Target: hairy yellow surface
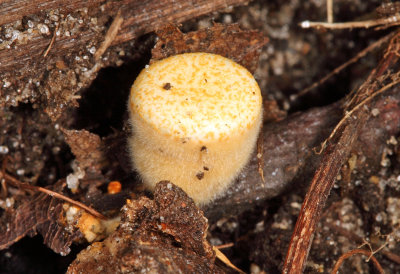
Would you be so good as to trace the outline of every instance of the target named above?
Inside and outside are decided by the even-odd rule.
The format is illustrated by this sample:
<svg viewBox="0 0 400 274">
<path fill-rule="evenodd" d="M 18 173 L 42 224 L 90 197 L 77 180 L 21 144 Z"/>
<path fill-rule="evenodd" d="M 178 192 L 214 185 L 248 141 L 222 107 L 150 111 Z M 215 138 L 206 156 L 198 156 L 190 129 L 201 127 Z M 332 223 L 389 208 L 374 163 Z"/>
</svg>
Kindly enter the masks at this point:
<svg viewBox="0 0 400 274">
<path fill-rule="evenodd" d="M 205 53 L 188 53 L 170 57 L 154 63 L 143 70 L 133 84 L 129 101 L 130 116 L 133 130 L 133 134 L 129 141 L 131 154 L 134 166 L 140 173 L 146 185 L 152 189 L 159 180 L 169 180 L 182 188 L 199 204 L 205 204 L 221 194 L 247 162 L 254 147 L 261 123 L 262 109 L 262 99 L 260 90 L 253 76 L 243 67 L 231 60 L 218 55 Z"/>
</svg>

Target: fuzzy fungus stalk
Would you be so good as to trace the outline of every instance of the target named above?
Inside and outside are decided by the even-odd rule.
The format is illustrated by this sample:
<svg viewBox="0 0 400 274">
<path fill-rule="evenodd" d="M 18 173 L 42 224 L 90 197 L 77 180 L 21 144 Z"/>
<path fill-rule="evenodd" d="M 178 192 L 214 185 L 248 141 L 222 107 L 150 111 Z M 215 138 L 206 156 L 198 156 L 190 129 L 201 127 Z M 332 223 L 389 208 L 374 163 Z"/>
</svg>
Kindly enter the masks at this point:
<svg viewBox="0 0 400 274">
<path fill-rule="evenodd" d="M 134 167 L 140 174 L 146 186 L 152 190 L 160 180 L 168 180 L 179 186 L 198 204 L 206 204 L 224 192 L 239 172 L 247 163 L 254 148 L 262 120 L 262 96 L 257 82 L 248 70 L 231 60 L 218 55 L 205 53 L 187 53 L 174 56 L 158 61 L 143 69 L 133 84 L 129 101 L 130 117 L 133 133 L 129 141 L 131 155 Z"/>
</svg>

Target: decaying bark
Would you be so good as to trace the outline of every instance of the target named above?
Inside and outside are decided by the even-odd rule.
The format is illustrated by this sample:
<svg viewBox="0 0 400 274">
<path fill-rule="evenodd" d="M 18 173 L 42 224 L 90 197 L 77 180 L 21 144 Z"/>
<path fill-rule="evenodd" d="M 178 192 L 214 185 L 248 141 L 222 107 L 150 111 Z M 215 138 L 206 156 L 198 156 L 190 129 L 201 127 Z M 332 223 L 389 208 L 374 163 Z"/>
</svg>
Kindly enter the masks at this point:
<svg viewBox="0 0 400 274">
<path fill-rule="evenodd" d="M 369 118 L 373 116 L 371 110 L 376 107 L 376 101 L 373 100 L 374 97 L 381 94 L 394 85 L 398 89 L 399 80 L 398 67 L 396 64 L 398 60 L 399 34 L 397 34 L 389 45 L 384 57 L 378 66 L 370 73 L 369 77 L 353 96 L 348 98 L 345 102 L 345 114 L 329 139 L 327 146 L 324 150 L 321 162 L 312 180 L 310 188 L 304 200 L 292 237 L 286 257 L 283 273 L 299 273 L 304 270 L 316 226 L 319 220 L 326 201 L 333 186 L 342 165 L 347 161 L 349 156 L 355 145 L 355 142 L 362 133 L 362 128 L 366 126 Z M 399 126 L 399 119 L 394 119 L 396 128 Z M 391 70 L 395 73 L 390 74 Z"/>
<path fill-rule="evenodd" d="M 258 160 L 255 154 L 246 169 L 241 172 L 236 181 L 228 190 L 224 196 L 218 199 L 204 209 L 206 214 L 210 221 L 222 216 L 236 215 L 254 206 L 254 204 L 275 197 L 287 189 L 308 180 L 315 170 L 321 160 L 321 155 L 316 154 L 313 148 L 317 148 L 329 135 L 342 116 L 343 109 L 340 104 L 336 103 L 329 106 L 312 109 L 306 112 L 295 114 L 280 122 L 265 125 L 263 129 L 264 135 L 263 172 L 265 180 L 264 184 L 258 170 Z M 382 141 L 394 136 L 400 132 L 400 91 L 398 87 L 386 93 L 374 103 L 375 111 L 380 114 L 375 117 L 371 117 L 366 124 L 362 127 L 360 137 L 355 140 L 353 150 L 360 154 L 359 159 L 365 159 L 358 164 L 358 168 L 362 169 L 366 176 L 373 173 L 379 166 L 386 143 Z"/>
<path fill-rule="evenodd" d="M 4 27 L 0 39 L 0 107 L 16 106 L 20 102 L 31 102 L 34 108 L 43 108 L 54 122 L 66 108 L 76 105 L 76 93 L 89 85 L 103 66 L 122 64 L 122 56 L 132 57 L 136 53 L 123 51 L 135 46 L 124 47 L 124 42 L 130 42 L 142 34 L 155 30 L 167 23 L 176 23 L 232 5 L 246 4 L 245 0 L 211 1 L 119 1 L 41 0 L 7 0 L 0 3 L 0 26 Z M 205 215 L 212 223 L 223 216 L 236 215 L 282 193 L 287 189 L 308 181 L 319 165 L 312 188 L 321 186 L 323 190 L 311 191 L 307 198 L 288 253 L 285 271 L 296 273 L 302 270 L 306 260 L 315 224 L 339 169 L 351 153 L 358 153 L 358 170 L 368 175 L 380 164 L 387 140 L 400 132 L 400 91 L 398 87 L 394 87 L 365 105 L 370 108 L 352 118 L 340 131 L 340 135 L 332 139 L 322 157 L 312 150 L 321 144 L 329 135 L 349 108 L 344 107 L 341 102 L 292 115 L 283 121 L 267 124 L 263 128 L 261 161 L 255 156 L 224 195 L 204 208 Z M 160 271 L 193 270 L 185 268 L 183 259 L 190 259 L 197 272 L 217 270 L 214 266 L 214 255 L 204 239 L 206 227 L 202 213 L 177 189 L 169 190 L 164 183 L 162 191 L 174 201 L 167 205 L 156 192 L 155 202 L 143 197 L 126 206 L 125 217 L 120 229 L 106 243 L 123 239 L 128 241 L 113 246 L 120 250 L 97 244 L 86 250 L 70 268 L 71 273 L 82 269 L 94 270 L 96 257 L 106 264 L 99 271 L 115 271 L 119 266 L 130 272 L 144 266 Z M 241 32 L 236 26 L 219 25 L 214 29 L 222 39 L 216 44 L 209 29 L 189 34 L 167 32 L 172 28 L 157 31 L 160 36 L 164 33 L 153 52 L 153 58 L 162 58 L 172 54 L 191 51 L 198 46 L 204 46 L 208 51 L 225 55 L 229 49 L 229 56 L 254 71 L 260 48 L 268 40 L 256 31 Z M 52 198 L 41 195 L 26 198 L 18 209 L 7 212 L 7 216 L 1 220 L 4 227 L 12 224 L 14 234 L 10 234 L 0 244 L 4 249 L 25 235 L 42 234 L 49 247 L 61 254 L 67 254 L 75 234 L 67 235 L 58 222 L 61 204 Z M 100 173 L 104 168 L 103 160 L 108 159 L 108 171 L 116 165 L 128 166 L 126 174 L 130 172 L 129 159 L 124 155 L 126 134 L 123 130 L 116 134 L 123 141 L 114 143 L 112 147 L 119 150 L 118 161 L 113 162 L 109 157 L 114 151 L 97 135 L 85 131 L 77 132 L 68 131 L 64 132 L 76 158 L 84 168 L 94 167 Z M 112 37 L 113 51 L 98 52 L 118 13 L 122 20 L 117 35 Z M 114 195 L 111 202 L 113 209 L 126 202 L 127 195 Z M 97 203 L 104 205 L 105 196 L 94 183 L 90 185 L 96 192 Z M 86 136 L 91 136 L 93 143 L 89 152 L 85 142 L 79 143 Z M 381 66 L 374 76 L 383 75 L 387 67 Z M 100 177 L 98 185 L 107 184 L 105 177 Z M 169 43 L 173 34 L 179 43 Z M 179 257 L 182 261 L 176 260 L 171 264 L 172 258 Z M 12 121 L 21 125 L 26 121 Z M 171 204 L 176 210 L 168 211 Z M 392 53 L 390 62 L 396 59 Z M 130 228 L 137 229 L 132 235 Z M 248 39 L 244 42 L 236 37 Z M 189 218 L 187 212 L 195 214 Z M 186 205 L 192 211 L 185 211 Z M 148 48 L 149 44 L 140 45 Z"/>
<path fill-rule="evenodd" d="M 258 171 L 258 160 L 255 154 L 249 164 L 240 174 L 237 179 L 224 195 L 203 209 L 207 218 L 212 223 L 222 217 L 237 215 L 251 208 L 256 204 L 277 196 L 287 189 L 294 187 L 311 177 L 322 157 L 313 151 L 329 134 L 341 118 L 343 109 L 340 104 L 336 103 L 329 106 L 313 109 L 306 112 L 295 114 L 280 122 L 265 125 L 263 129 L 264 135 L 263 171 L 265 179 L 264 184 Z M 374 167 L 379 168 L 382 157 L 386 144 L 385 140 L 400 133 L 400 93 L 398 87 L 384 94 L 374 102 L 374 109 L 379 115 L 370 118 L 362 130 L 360 136 L 355 142 L 353 149 L 359 156 L 360 161 L 357 165 L 359 172 L 365 172 L 366 177 L 374 172 Z M 3 239 L 0 243 L 5 247 L 18 240 L 30 230 L 34 230 L 38 223 L 29 217 L 31 215 L 25 215 L 23 223 L 18 218 L 24 212 L 24 208 L 18 208 L 18 216 L 14 210 L 14 220 L 6 219 L 11 224 L 18 222 L 24 226 L 21 231 L 14 230 L 14 234 Z M 128 195 L 113 196 L 112 204 L 123 204 Z M 129 159 L 119 152 L 119 159 L 120 165 L 129 163 Z M 123 142 L 114 142 L 110 150 L 123 147 L 124 137 L 119 140 Z M 25 204 L 44 207 L 40 202 L 36 204 L 35 200 L 27 200 Z M 48 235 L 48 230 L 38 230 L 44 236 Z M 106 196 L 97 202 L 104 205 Z M 49 245 L 56 252 L 61 252 L 57 248 Z M 67 250 L 71 242 L 69 242 L 63 248 Z M 44 215 L 48 209 L 44 208 Z"/>
<path fill-rule="evenodd" d="M 260 53 L 263 46 L 270 40 L 264 35 L 258 31 L 254 30 L 246 31 L 241 29 L 238 24 L 222 25 L 224 24 L 215 24 L 212 28 L 203 29 L 185 34 L 175 27 L 171 25 L 164 28 L 155 33 L 159 38 L 155 46 L 152 50 L 152 62 L 174 55 L 190 52 L 206 52 L 221 55 L 234 61 L 240 64 L 246 68 L 253 74 L 257 68 Z"/>
<path fill-rule="evenodd" d="M 155 197 L 154 201 L 144 197 L 138 200 L 128 202 L 122 209 L 123 215 L 121 223 L 118 229 L 103 242 L 96 242 L 80 253 L 77 258 L 70 266 L 67 273 L 137 273 L 144 271 L 154 273 L 224 273 L 215 263 L 215 254 L 211 246 L 206 239 L 208 223 L 201 210 L 196 207 L 192 199 L 187 196 L 181 189 L 166 180 L 157 184 L 155 191 Z"/>
<path fill-rule="evenodd" d="M 98 59 L 93 56 L 104 40 L 110 22 L 119 13 L 123 19 L 122 23 L 112 45 L 119 45 L 132 40 L 143 34 L 153 31 L 169 23 L 179 23 L 213 11 L 221 10 L 230 6 L 247 4 L 248 0 L 209 1 L 205 0 L 199 1 L 139 1 L 131 0 L 106 2 L 98 0 L 84 1 L 76 0 L 68 1 L 60 0 L 56 1 L 40 0 L 31 1 L 21 0 L 8 0 L 0 4 L 0 26 L 5 30 L 4 35 L 0 37 L 0 105 L 15 106 L 20 102 L 30 102 L 44 108 L 52 119 L 56 120 L 66 107 L 77 105 L 75 93 L 82 88 L 88 85 L 96 76 L 100 68 L 109 65 L 116 65 L 120 57 L 117 52 L 104 54 L 102 58 Z M 125 52 L 125 57 L 136 53 Z"/>
</svg>

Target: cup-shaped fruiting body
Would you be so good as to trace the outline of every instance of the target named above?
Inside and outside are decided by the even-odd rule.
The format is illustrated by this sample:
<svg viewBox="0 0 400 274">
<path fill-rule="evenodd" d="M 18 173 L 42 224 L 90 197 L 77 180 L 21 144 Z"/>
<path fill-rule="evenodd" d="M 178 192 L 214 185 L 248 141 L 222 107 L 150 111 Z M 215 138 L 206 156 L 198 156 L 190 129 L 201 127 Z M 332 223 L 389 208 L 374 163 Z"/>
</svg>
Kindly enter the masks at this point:
<svg viewBox="0 0 400 274">
<path fill-rule="evenodd" d="M 205 53 L 187 53 L 174 56 L 155 62 L 143 70 L 133 84 L 129 101 L 130 116 L 133 133 L 129 141 L 131 155 L 134 167 L 140 174 L 146 186 L 152 190 L 160 180 L 168 180 L 179 186 L 198 204 L 205 204 L 220 195 L 229 185 L 248 161 L 255 145 L 262 120 L 262 99 L 259 87 L 251 73 L 245 68 L 231 60 L 218 55 Z"/>
</svg>

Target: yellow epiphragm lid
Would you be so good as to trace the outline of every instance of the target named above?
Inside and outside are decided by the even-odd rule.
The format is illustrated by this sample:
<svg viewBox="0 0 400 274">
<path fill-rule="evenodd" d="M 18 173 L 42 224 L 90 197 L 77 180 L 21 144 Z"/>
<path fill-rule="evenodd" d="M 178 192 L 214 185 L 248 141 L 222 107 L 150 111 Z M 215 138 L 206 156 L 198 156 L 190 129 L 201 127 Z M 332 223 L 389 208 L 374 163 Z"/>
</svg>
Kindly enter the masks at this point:
<svg viewBox="0 0 400 274">
<path fill-rule="evenodd" d="M 137 114 L 147 123 L 164 135 L 180 139 L 187 138 L 193 141 L 203 142 L 212 141 L 222 141 L 228 139 L 232 133 L 239 134 L 247 130 L 254 125 L 262 108 L 262 99 L 259 87 L 254 78 L 248 70 L 231 60 L 218 55 L 206 53 L 187 53 L 174 56 L 158 61 L 144 69 L 135 81 L 131 91 L 130 104 L 131 111 Z"/>
</svg>

